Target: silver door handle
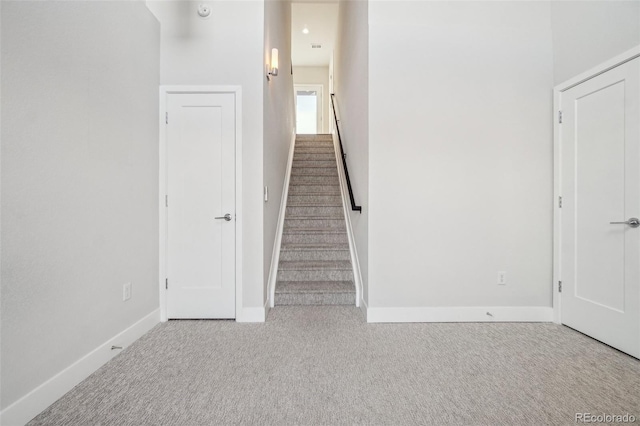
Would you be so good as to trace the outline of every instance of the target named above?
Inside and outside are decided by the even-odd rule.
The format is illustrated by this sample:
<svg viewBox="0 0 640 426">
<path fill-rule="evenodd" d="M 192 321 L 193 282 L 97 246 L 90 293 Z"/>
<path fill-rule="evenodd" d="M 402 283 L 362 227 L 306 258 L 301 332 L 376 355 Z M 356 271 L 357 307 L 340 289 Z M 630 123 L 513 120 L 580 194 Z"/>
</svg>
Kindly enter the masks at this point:
<svg viewBox="0 0 640 426">
<path fill-rule="evenodd" d="M 231 215 L 228 213 L 223 216 L 221 217 L 215 217 L 215 219 L 224 219 L 226 221 L 231 221 Z"/>
<path fill-rule="evenodd" d="M 640 219 L 631 217 L 629 220 L 628 220 L 624 222 L 610 222 L 610 224 L 624 224 L 629 226 L 633 228 L 636 228 L 640 226 Z"/>
</svg>

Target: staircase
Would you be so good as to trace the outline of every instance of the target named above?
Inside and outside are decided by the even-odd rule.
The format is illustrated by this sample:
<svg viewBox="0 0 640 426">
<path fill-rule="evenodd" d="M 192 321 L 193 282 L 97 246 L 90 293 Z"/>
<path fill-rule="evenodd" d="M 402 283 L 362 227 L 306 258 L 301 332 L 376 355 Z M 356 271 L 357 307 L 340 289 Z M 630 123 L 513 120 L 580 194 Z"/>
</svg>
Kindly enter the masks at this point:
<svg viewBox="0 0 640 426">
<path fill-rule="evenodd" d="M 334 148 L 331 135 L 297 135 L 295 144 L 282 239 L 280 256 L 275 293 L 275 305 L 355 305 L 355 289 L 337 168 Z"/>
</svg>

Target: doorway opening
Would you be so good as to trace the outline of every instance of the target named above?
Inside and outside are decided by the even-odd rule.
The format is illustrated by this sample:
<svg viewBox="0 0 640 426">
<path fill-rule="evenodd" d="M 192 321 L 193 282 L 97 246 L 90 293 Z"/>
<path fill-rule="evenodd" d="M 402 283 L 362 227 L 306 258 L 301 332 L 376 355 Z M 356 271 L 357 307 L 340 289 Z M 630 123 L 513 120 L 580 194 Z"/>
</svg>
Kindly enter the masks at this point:
<svg viewBox="0 0 640 426">
<path fill-rule="evenodd" d="M 323 123 L 324 119 L 323 114 L 323 86 L 319 84 L 315 85 L 295 85 L 296 121 L 296 132 L 299 134 L 316 134 L 323 133 Z"/>
</svg>

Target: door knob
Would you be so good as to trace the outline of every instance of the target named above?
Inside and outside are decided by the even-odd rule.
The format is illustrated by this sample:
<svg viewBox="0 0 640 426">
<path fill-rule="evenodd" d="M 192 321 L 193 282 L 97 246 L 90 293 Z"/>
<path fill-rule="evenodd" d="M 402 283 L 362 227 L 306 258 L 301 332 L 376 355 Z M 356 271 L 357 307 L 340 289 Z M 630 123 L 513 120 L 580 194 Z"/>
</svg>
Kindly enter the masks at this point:
<svg viewBox="0 0 640 426">
<path fill-rule="evenodd" d="M 221 217 L 215 217 L 215 219 L 224 219 L 226 221 L 231 221 L 231 215 L 228 213 L 223 216 Z"/>
<path fill-rule="evenodd" d="M 629 226 L 633 228 L 636 228 L 640 226 L 640 219 L 632 217 L 628 220 L 623 222 L 610 222 L 610 224 L 624 224 Z"/>
</svg>

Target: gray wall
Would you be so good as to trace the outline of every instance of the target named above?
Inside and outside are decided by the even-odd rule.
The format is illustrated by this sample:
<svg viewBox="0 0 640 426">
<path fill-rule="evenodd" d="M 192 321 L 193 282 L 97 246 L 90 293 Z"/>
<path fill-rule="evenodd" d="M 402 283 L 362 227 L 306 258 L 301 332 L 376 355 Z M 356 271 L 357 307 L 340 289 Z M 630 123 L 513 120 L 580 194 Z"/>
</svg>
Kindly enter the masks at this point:
<svg viewBox="0 0 640 426">
<path fill-rule="evenodd" d="M 243 307 L 263 307 L 265 299 L 264 263 L 263 180 L 263 82 L 266 78 L 266 69 L 264 59 L 264 45 L 265 5 L 263 0 L 225 1 L 208 2 L 212 9 L 211 18 L 200 19 L 196 12 L 201 1 L 149 1 L 147 5 L 161 23 L 161 85 L 242 85 L 242 179 L 243 297 Z M 281 72 L 286 72 L 286 68 L 281 67 Z"/>
<path fill-rule="evenodd" d="M 553 0 L 551 4 L 554 56 L 554 82 L 558 84 L 640 44 L 640 1 L 618 1 L 614 0 L 600 1 L 571 1 Z"/>
<path fill-rule="evenodd" d="M 341 1 L 339 7 L 338 30 L 334 63 L 334 72 L 333 79 L 338 111 L 340 115 L 340 129 L 345 151 L 356 203 L 362 206 L 362 213 L 352 212 L 349 207 L 356 246 L 362 274 L 364 300 L 368 302 L 368 274 L 369 231 L 368 226 L 369 210 L 369 50 L 368 1 Z M 375 173 L 385 173 L 381 169 Z"/>
<path fill-rule="evenodd" d="M 264 55 L 266 64 L 270 62 L 271 48 L 277 48 L 279 52 L 279 74 L 270 80 L 264 79 L 263 95 L 264 103 L 264 138 L 263 179 L 264 185 L 269 187 L 269 201 L 264 204 L 264 267 L 265 301 L 268 296 L 267 285 L 271 265 L 285 177 L 288 157 L 293 132 L 295 111 L 293 93 L 293 77 L 291 73 L 291 1 L 273 0 L 264 2 L 265 11 Z"/>
<path fill-rule="evenodd" d="M 377 1 L 369 3 L 369 186 L 369 307 L 396 307 L 551 306 L 552 251 L 552 96 L 553 74 L 550 7 L 546 2 L 447 2 Z M 507 271 L 507 286 L 497 286 L 498 271 Z"/>
<path fill-rule="evenodd" d="M 2 148 L 2 192 L 1 229 L 2 258 L 1 319 L 2 349 L 1 405 L 3 409 L 158 307 L 158 134 L 159 24 L 142 2 L 2 2 Z M 122 302 L 123 283 L 132 282 L 132 299 Z"/>
</svg>

